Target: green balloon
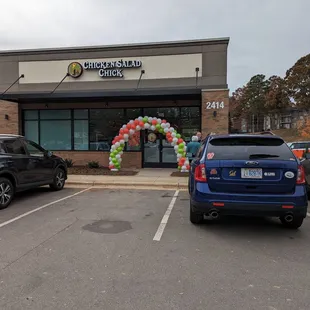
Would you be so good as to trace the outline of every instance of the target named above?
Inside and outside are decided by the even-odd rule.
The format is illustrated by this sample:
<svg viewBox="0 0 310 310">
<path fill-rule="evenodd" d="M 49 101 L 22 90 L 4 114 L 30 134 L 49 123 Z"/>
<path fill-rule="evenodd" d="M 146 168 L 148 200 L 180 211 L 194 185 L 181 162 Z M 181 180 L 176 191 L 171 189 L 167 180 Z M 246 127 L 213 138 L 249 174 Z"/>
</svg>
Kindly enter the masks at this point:
<svg viewBox="0 0 310 310">
<path fill-rule="evenodd" d="M 159 131 L 160 133 L 164 133 L 164 132 L 163 128 L 160 128 Z"/>
<path fill-rule="evenodd" d="M 118 162 L 116 158 L 112 158 L 112 162 L 115 164 L 119 163 Z"/>
<path fill-rule="evenodd" d="M 117 148 L 117 151 L 120 152 L 123 150 L 123 146 L 122 148 L 121 146 Z"/>
<path fill-rule="evenodd" d="M 145 123 L 149 122 L 148 121 L 148 118 L 146 117 L 144 117 L 142 121 Z"/>
<path fill-rule="evenodd" d="M 156 126 L 156 129 L 160 130 L 161 128 L 160 124 L 156 124 L 155 128 Z"/>
<path fill-rule="evenodd" d="M 114 158 L 115 156 L 114 150 L 110 155 L 111 158 Z"/>
<path fill-rule="evenodd" d="M 178 166 L 178 170 L 181 170 L 181 166 Z"/>
<path fill-rule="evenodd" d="M 183 152 L 183 149 L 179 149 L 178 152 L 179 154 L 183 154 L 184 150 Z"/>
<path fill-rule="evenodd" d="M 182 137 L 181 136 L 180 134 L 176 134 L 176 136 L 178 139 Z"/>
<path fill-rule="evenodd" d="M 184 147 L 184 143 L 180 143 L 178 146 L 180 150 L 180 148 L 183 149 Z"/>
</svg>

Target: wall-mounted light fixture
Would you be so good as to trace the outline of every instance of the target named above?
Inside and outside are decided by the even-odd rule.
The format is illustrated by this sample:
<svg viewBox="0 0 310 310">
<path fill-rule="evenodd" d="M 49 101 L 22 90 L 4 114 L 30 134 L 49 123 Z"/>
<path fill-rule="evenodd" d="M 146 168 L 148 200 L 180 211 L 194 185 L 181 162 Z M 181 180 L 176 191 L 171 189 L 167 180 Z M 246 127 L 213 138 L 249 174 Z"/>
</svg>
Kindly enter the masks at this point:
<svg viewBox="0 0 310 310">
<path fill-rule="evenodd" d="M 197 67 L 195 68 L 196 76 L 196 82 L 195 83 L 197 89 L 198 86 L 198 77 L 199 67 Z"/>
<path fill-rule="evenodd" d="M 5 120 L 9 120 L 9 115 L 7 114 L 5 114 Z"/>
</svg>

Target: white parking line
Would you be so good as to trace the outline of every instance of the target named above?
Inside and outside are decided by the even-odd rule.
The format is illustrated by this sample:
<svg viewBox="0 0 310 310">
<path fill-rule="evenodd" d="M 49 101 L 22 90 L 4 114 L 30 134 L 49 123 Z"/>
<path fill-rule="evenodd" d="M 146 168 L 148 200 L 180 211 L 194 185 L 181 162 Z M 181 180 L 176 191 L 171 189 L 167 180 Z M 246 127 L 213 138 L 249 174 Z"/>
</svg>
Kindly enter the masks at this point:
<svg viewBox="0 0 310 310">
<path fill-rule="evenodd" d="M 80 194 L 84 193 L 84 192 L 89 190 L 93 187 L 90 187 L 88 188 L 73 194 L 57 200 L 44 205 L 32 210 L 18 216 L 14 218 L 0 224 L 0 228 L 1 228 L 20 219 L 25 217 L 31 214 L 41 210 L 57 203 L 73 197 Z"/>
<path fill-rule="evenodd" d="M 174 195 L 163 217 L 156 233 L 153 239 L 153 241 L 160 241 L 161 238 L 163 233 L 166 226 L 172 210 L 179 194 L 179 190 L 177 190 Z"/>
</svg>

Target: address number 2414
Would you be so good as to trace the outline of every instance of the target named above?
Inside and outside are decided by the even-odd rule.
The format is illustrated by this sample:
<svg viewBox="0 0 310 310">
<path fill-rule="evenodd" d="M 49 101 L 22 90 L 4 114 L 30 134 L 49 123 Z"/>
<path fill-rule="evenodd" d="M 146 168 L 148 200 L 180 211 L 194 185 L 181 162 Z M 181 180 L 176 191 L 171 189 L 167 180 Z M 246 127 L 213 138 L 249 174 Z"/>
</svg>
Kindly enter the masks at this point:
<svg viewBox="0 0 310 310">
<path fill-rule="evenodd" d="M 212 101 L 214 102 L 207 102 L 206 105 L 206 109 L 222 109 L 224 108 L 224 104 L 223 100 L 222 102 L 218 102 Z"/>
</svg>

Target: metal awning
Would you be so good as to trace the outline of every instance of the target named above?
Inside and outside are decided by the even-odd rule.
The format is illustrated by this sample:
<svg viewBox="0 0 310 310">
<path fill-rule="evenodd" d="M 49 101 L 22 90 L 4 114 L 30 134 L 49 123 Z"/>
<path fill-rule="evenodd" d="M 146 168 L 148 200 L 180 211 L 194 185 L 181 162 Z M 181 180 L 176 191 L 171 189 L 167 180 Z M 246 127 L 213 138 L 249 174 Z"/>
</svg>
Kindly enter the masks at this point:
<svg viewBox="0 0 310 310">
<path fill-rule="evenodd" d="M 131 99 L 145 97 L 159 97 L 176 96 L 201 95 L 201 88 L 163 88 L 157 89 L 153 89 L 144 89 L 118 90 L 74 91 L 58 91 L 53 93 L 49 92 L 24 92 L 6 93 L 0 96 L 0 100 L 3 100 L 15 102 L 30 102 L 39 101 L 43 102 L 54 101 L 59 101 L 83 99 L 85 100 L 90 99 L 95 100 L 93 99 L 107 100 L 112 98 L 117 99 L 122 99 L 126 98 Z"/>
</svg>

